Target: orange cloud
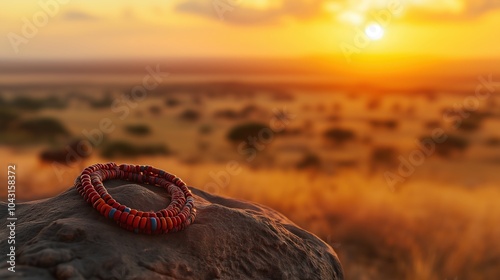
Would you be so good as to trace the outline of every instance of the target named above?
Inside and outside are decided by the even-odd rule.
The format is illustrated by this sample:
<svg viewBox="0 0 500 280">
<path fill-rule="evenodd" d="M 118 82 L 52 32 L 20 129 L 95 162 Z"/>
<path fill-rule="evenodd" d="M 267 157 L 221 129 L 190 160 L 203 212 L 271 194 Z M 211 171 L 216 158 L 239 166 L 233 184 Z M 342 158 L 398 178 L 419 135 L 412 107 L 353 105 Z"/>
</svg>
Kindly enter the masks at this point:
<svg viewBox="0 0 500 280">
<path fill-rule="evenodd" d="M 301 20 L 317 19 L 327 16 L 335 16 L 342 21 L 346 18 L 360 18 L 367 14 L 395 4 L 400 5 L 404 8 L 406 18 L 428 21 L 457 20 L 462 20 L 476 18 L 490 11 L 500 8 L 500 0 L 371 0 L 346 0 L 342 1 L 306 0 L 284 0 L 280 1 L 268 0 L 255 1 L 262 4 L 258 7 L 254 5 L 247 5 L 247 0 L 238 0 L 234 1 L 224 0 L 184 0 L 174 8 L 178 11 L 202 16 L 217 20 L 223 19 L 228 22 L 236 24 L 262 24 L 275 23 L 286 17 Z"/>
</svg>

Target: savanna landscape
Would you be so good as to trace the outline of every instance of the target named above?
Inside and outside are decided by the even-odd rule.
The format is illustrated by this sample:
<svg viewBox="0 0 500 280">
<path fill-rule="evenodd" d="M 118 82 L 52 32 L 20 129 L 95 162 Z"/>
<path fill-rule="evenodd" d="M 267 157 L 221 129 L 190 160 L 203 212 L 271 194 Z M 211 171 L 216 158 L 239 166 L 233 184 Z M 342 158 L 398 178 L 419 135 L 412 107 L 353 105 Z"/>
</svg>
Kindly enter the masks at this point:
<svg viewBox="0 0 500 280">
<path fill-rule="evenodd" d="M 140 164 L 144 162 L 169 168 L 191 185 L 213 193 L 257 202 L 277 209 L 330 244 L 339 254 L 347 274 L 356 279 L 492 279 L 498 272 L 497 263 L 500 253 L 496 240 L 500 229 L 496 223 L 500 210 L 497 204 L 499 174 L 494 171 L 500 163 L 499 135 L 493 132 L 500 126 L 500 113 L 495 105 L 499 101 L 493 93 L 484 101 L 478 99 L 477 109 L 466 111 L 467 117 L 460 119 L 452 106 L 463 102 L 470 96 L 464 93 L 416 95 L 412 93 L 387 94 L 380 98 L 364 92 L 334 92 L 304 87 L 298 90 L 284 86 L 257 84 L 210 82 L 197 85 L 173 84 L 156 89 L 141 101 L 135 100 L 126 87 L 98 87 L 67 90 L 54 88 L 36 92 L 7 90 L 2 93 L 2 111 L 4 126 L 1 139 L 3 158 L 19 165 L 18 198 L 22 200 L 41 199 L 61 192 L 69 187 L 82 168 L 94 162 L 114 161 Z M 420 144 L 436 129 L 442 129 L 447 140 L 434 146 L 428 156 Z M 414 168 L 410 175 L 398 171 L 407 160 L 409 165 L 402 168 Z M 409 158 L 414 150 L 423 151 L 424 158 Z M 385 176 L 388 172 L 401 178 L 404 182 Z M 129 96 L 128 103 L 120 96 Z M 101 125 L 104 118 L 109 124 Z"/>
<path fill-rule="evenodd" d="M 495 35 L 500 24 L 500 6 L 494 1 L 271 1 L 144 1 L 140 3 L 77 1 L 64 5 L 55 0 L 20 4 L 5 3 L 4 23 L 0 29 L 6 40 L 0 42 L 0 161 L 3 165 L 16 164 L 16 199 L 17 203 L 51 198 L 67 190 L 86 165 L 108 162 L 154 165 L 177 175 L 189 185 L 212 194 L 259 203 L 281 212 L 300 227 L 316 235 L 336 251 L 347 279 L 429 280 L 496 279 L 500 278 L 500 105 L 500 37 Z M 8 182 L 8 174 L 0 171 L 0 182 Z M 0 197 L 7 202 L 7 190 Z"/>
</svg>

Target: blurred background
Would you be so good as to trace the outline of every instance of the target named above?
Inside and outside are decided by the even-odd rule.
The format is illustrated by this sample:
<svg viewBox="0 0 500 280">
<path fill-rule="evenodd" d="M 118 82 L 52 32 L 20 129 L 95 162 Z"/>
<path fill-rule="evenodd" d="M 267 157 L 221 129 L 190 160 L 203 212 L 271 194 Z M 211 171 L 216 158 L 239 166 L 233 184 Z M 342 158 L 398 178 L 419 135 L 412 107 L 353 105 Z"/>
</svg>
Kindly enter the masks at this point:
<svg viewBox="0 0 500 280">
<path fill-rule="evenodd" d="M 278 210 L 300 226 L 316 234 L 336 250 L 344 266 L 347 279 L 497 279 L 500 275 L 500 207 L 498 203 L 500 175 L 500 52 L 500 2 L 492 0 L 292 1 L 285 0 L 105 1 L 26 0 L 21 3 L 2 0 L 0 54 L 0 160 L 5 168 L 10 163 L 17 164 L 17 200 L 24 201 L 51 197 L 69 188 L 83 167 L 94 163 L 111 161 L 153 165 L 178 175 L 190 185 L 215 194 L 258 202 Z M 7 182 L 7 172 L 0 172 L 0 181 Z M 0 195 L 6 201 L 6 189 Z"/>
</svg>

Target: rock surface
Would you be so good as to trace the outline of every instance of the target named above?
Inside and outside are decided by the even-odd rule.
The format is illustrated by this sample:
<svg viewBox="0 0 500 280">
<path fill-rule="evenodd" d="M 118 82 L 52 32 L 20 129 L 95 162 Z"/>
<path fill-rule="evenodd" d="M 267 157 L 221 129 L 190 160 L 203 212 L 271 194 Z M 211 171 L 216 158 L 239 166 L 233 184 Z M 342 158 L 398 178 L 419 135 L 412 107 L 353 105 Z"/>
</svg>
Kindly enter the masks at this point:
<svg viewBox="0 0 500 280">
<path fill-rule="evenodd" d="M 0 265 L 0 279 L 166 279 L 343 279 L 342 267 L 333 249 L 314 235 L 298 227 L 282 215 L 264 206 L 215 196 L 191 187 L 196 199 L 198 213 L 195 223 L 181 232 L 152 236 L 128 232 L 102 216 L 81 198 L 73 188 L 55 197 L 44 200 L 18 204 L 16 210 L 17 221 L 16 228 L 16 259 L 15 274 L 7 270 L 8 265 L 4 260 Z M 106 187 L 116 200 L 131 207 L 145 211 L 158 210 L 165 207 L 170 198 L 166 191 L 156 187 L 135 185 L 125 181 L 114 180 L 105 182 Z M 0 209 L 1 252 L 5 261 L 9 246 L 5 240 L 9 232 L 6 225 L 7 205 L 1 202 Z"/>
</svg>

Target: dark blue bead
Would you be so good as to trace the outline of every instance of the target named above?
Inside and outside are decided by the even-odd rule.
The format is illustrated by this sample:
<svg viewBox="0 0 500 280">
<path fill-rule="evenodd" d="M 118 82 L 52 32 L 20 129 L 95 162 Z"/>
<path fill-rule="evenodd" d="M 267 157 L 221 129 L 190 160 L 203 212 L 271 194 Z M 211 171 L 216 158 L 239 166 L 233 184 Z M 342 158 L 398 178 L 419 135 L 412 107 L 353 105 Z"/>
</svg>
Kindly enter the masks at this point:
<svg viewBox="0 0 500 280">
<path fill-rule="evenodd" d="M 115 213 L 117 209 L 116 208 L 112 208 L 109 213 L 108 217 L 111 219 L 113 218 L 114 214 Z"/>
<path fill-rule="evenodd" d="M 152 232 L 155 232 L 157 228 L 157 222 L 155 218 L 151 217 L 150 218 L 151 224 L 151 228 Z"/>
</svg>

